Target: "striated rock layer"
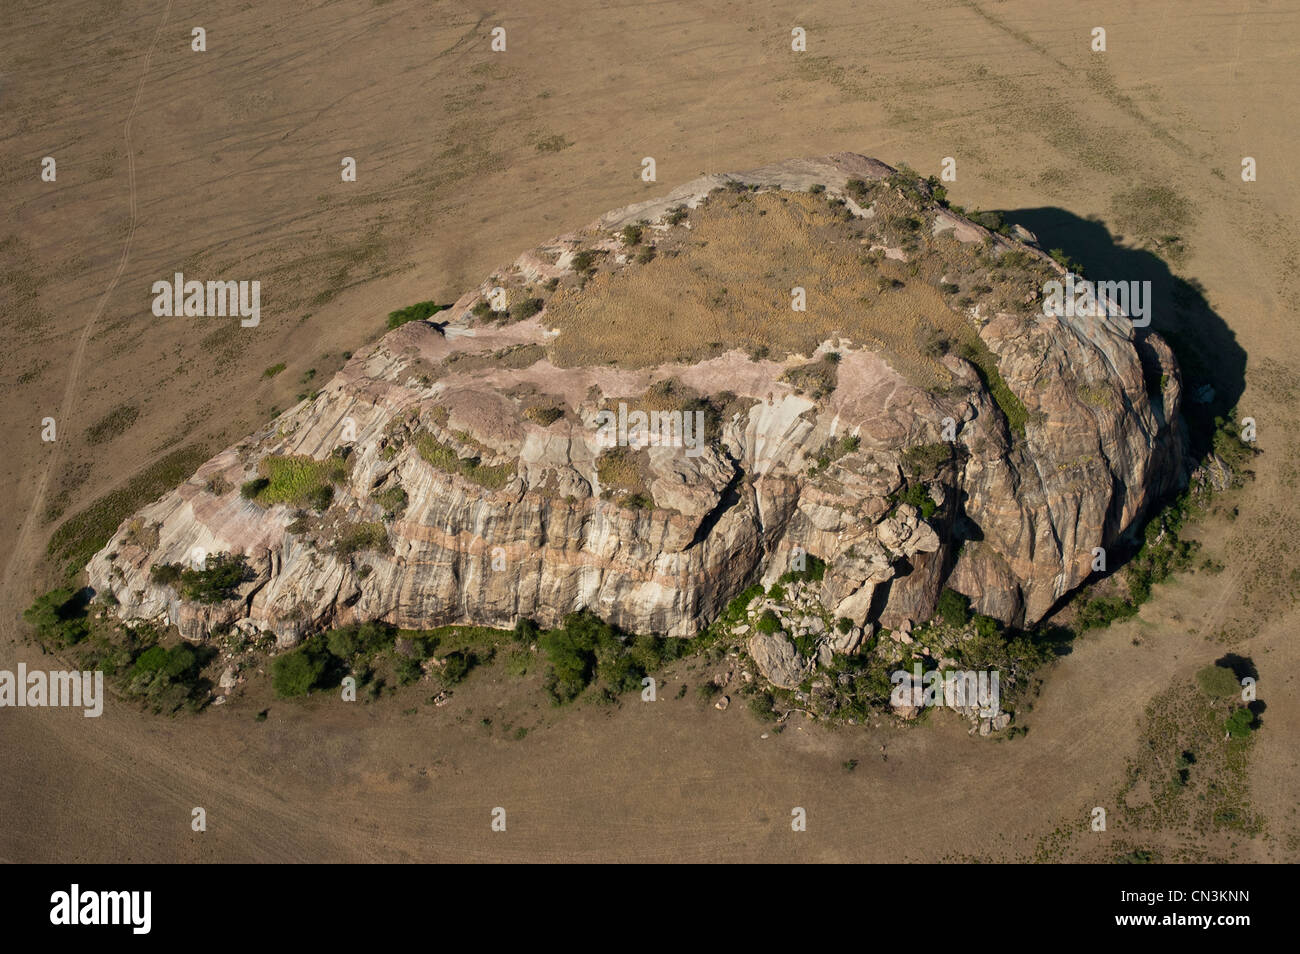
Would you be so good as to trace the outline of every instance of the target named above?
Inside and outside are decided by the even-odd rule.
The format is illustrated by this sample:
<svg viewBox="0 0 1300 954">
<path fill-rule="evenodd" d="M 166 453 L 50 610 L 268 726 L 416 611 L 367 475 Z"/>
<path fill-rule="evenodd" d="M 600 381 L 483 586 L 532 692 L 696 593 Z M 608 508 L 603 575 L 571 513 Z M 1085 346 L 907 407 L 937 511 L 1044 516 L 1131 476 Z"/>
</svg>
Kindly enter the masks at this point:
<svg viewBox="0 0 1300 954">
<path fill-rule="evenodd" d="M 848 335 L 829 335 L 811 354 L 766 354 L 731 345 L 647 366 L 556 361 L 556 345 L 583 331 L 552 325 L 549 317 L 584 294 L 620 270 L 647 267 L 617 235 L 626 224 L 645 223 L 638 247 L 689 256 L 690 216 L 714 195 L 820 192 L 851 228 L 869 228 L 883 203 L 901 201 L 894 170 L 864 156 L 844 154 L 697 180 L 656 201 L 638 204 L 527 253 L 428 321 L 407 323 L 352 359 L 322 391 L 203 465 L 189 481 L 127 521 L 87 568 L 91 585 L 125 619 L 164 617 L 193 639 L 224 623 L 274 632 L 283 646 L 324 625 L 373 618 L 412 628 L 462 622 L 508 626 L 522 616 L 550 626 L 583 607 L 630 631 L 687 636 L 709 623 L 746 584 L 772 581 L 810 555 L 826 562 L 819 595 L 832 616 L 894 628 L 929 617 L 945 584 L 969 595 L 976 610 L 1013 624 L 1033 623 L 1089 575 L 1095 547 L 1110 547 L 1182 478 L 1180 376 L 1168 346 L 1119 317 L 1048 317 L 1031 293 L 1020 308 L 999 312 L 979 302 L 951 307 L 994 364 L 980 370 L 972 354 L 933 348 L 934 380 L 916 380 L 890 350 Z M 599 414 L 648 395 L 710 411 L 700 446 L 633 446 L 611 457 Z M 1031 262 L 1033 274 L 1064 274 L 1039 251 L 926 201 L 916 211 L 928 242 Z M 267 472 L 266 458 L 337 460 L 332 499 L 272 501 L 243 485 Z M 244 582 L 219 603 L 190 601 L 150 568 L 170 563 L 201 565 L 210 554 L 242 554 L 249 568 Z M 994 397 L 990 366 L 1024 408 L 1023 437 Z M 833 370 L 833 387 L 818 390 L 789 372 L 805 366 Z M 917 253 L 862 238 L 892 268 Z M 489 309 L 494 286 L 511 302 L 536 302 L 507 316 Z M 656 334 L 656 314 L 645 313 L 642 334 Z M 580 249 L 604 252 L 594 271 Z M 921 515 L 918 486 L 935 507 Z"/>
</svg>

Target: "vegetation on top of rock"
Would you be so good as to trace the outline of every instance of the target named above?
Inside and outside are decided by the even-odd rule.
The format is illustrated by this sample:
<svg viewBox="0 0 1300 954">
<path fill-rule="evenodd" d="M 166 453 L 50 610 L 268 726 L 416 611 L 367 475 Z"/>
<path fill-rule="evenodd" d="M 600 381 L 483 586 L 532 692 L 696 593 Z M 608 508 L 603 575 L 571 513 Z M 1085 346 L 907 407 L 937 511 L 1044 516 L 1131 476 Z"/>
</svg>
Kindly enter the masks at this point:
<svg viewBox="0 0 1300 954">
<path fill-rule="evenodd" d="M 925 484 L 920 482 L 910 484 L 902 491 L 891 495 L 892 506 L 890 511 L 891 515 L 900 503 L 906 503 L 916 508 L 923 520 L 929 520 L 934 514 L 938 507 Z"/>
<path fill-rule="evenodd" d="M 790 570 L 780 576 L 778 582 L 782 584 L 788 584 L 796 582 L 820 582 L 824 577 L 826 566 L 825 561 L 814 555 L 807 553 L 801 554 L 802 564 L 800 568 Z"/>
<path fill-rule="evenodd" d="M 200 570 L 178 564 L 155 564 L 150 571 L 150 577 L 153 582 L 175 588 L 183 599 L 204 604 L 214 604 L 233 597 L 238 586 L 250 576 L 244 556 L 222 553 L 206 555 L 204 568 Z"/>
<path fill-rule="evenodd" d="M 422 301 L 398 310 L 390 312 L 387 318 L 387 328 L 394 329 L 412 321 L 427 319 L 433 315 L 449 307 L 445 305 L 440 305 L 433 301 Z"/>
<path fill-rule="evenodd" d="M 334 496 L 334 485 L 344 482 L 347 478 L 348 468 L 346 460 L 337 455 L 321 460 L 307 456 L 266 456 L 258 464 L 258 477 L 242 485 L 240 495 L 265 507 L 280 504 L 324 510 L 328 508 Z"/>
<path fill-rule="evenodd" d="M 382 522 L 360 522 L 347 525 L 336 538 L 334 544 L 334 551 L 341 555 L 347 555 L 366 550 L 388 550 L 389 546 L 387 530 Z"/>
<path fill-rule="evenodd" d="M 415 438 L 416 447 L 422 459 L 434 467 L 444 472 L 459 475 L 472 482 L 488 489 L 499 489 L 505 486 L 516 473 L 516 466 L 511 463 L 499 465 L 484 465 L 478 456 L 462 457 L 449 445 L 440 441 L 427 431 L 419 431 Z"/>
<path fill-rule="evenodd" d="M 615 447 L 603 451 L 597 459 L 596 468 L 602 496 L 613 499 L 621 506 L 636 509 L 654 509 L 654 503 L 649 484 L 648 453 L 645 448 Z"/>
</svg>

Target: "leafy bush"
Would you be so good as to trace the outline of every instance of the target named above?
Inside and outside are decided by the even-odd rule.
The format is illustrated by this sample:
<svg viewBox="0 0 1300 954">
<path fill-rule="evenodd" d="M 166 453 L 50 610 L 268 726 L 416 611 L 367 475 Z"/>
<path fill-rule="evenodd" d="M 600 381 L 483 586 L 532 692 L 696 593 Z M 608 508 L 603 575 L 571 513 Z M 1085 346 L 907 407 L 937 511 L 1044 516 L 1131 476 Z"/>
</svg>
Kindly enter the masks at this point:
<svg viewBox="0 0 1300 954">
<path fill-rule="evenodd" d="M 155 563 L 150 569 L 150 578 L 153 583 L 168 586 L 175 586 L 180 582 L 183 566 L 174 563 L 168 564 Z"/>
<path fill-rule="evenodd" d="M 217 654 L 212 646 L 195 646 L 182 642 L 168 649 L 158 645 L 150 646 L 139 653 L 125 677 L 122 689 L 125 696 L 143 702 L 156 712 L 171 713 L 187 704 L 192 708 L 200 707 L 207 698 L 211 685 L 201 674 L 203 666 Z M 157 638 L 150 632 L 146 638 Z"/>
<path fill-rule="evenodd" d="M 769 608 L 763 611 L 755 624 L 756 629 L 761 633 L 770 634 L 777 632 L 781 630 L 781 624 L 779 619 L 773 610 Z"/>
<path fill-rule="evenodd" d="M 1255 720 L 1254 715 L 1246 708 L 1236 708 L 1226 720 L 1225 728 L 1228 735 L 1234 738 L 1242 738 L 1249 735 L 1253 727 Z"/>
<path fill-rule="evenodd" d="M 937 605 L 937 612 L 944 621 L 954 627 L 963 627 L 970 621 L 970 601 L 968 597 L 946 586 L 941 593 Z"/>
<path fill-rule="evenodd" d="M 515 642 L 526 645 L 530 644 L 536 641 L 541 633 L 540 629 L 532 619 L 521 616 L 517 621 L 512 631 L 512 636 Z"/>
<path fill-rule="evenodd" d="M 1120 597 L 1114 596 L 1102 596 L 1085 600 L 1080 607 L 1076 626 L 1082 632 L 1090 629 L 1107 627 L 1114 621 L 1132 618 L 1138 611 L 1138 606 Z"/>
<path fill-rule="evenodd" d="M 596 657 L 593 644 L 581 633 L 571 632 L 565 627 L 548 632 L 542 639 L 541 644 L 551 666 L 545 686 L 554 703 L 561 704 L 577 697 L 591 683 L 596 667 Z"/>
<path fill-rule="evenodd" d="M 382 507 L 384 511 L 384 519 L 390 520 L 399 517 L 404 513 L 409 501 L 406 491 L 400 486 L 395 485 L 382 491 L 371 494 L 371 499 Z"/>
<path fill-rule="evenodd" d="M 389 313 L 387 320 L 387 327 L 392 330 L 406 323 L 417 320 L 424 320 L 450 306 L 439 305 L 432 301 L 423 301 Z"/>
<path fill-rule="evenodd" d="M 652 643 L 633 641 L 629 647 L 627 634 L 586 610 L 566 615 L 562 626 L 545 634 L 540 642 L 550 664 L 545 684 L 553 703 L 559 705 L 573 700 L 597 679 L 604 683 L 608 692 L 622 692 L 639 687 L 645 671 L 641 661 L 656 651 L 657 647 Z"/>
<path fill-rule="evenodd" d="M 916 483 L 907 487 L 905 491 L 896 497 L 896 503 L 906 503 L 916 508 L 919 512 L 922 519 L 929 520 L 937 510 L 937 505 L 923 483 Z"/>
<path fill-rule="evenodd" d="M 794 570 L 786 572 L 779 577 L 778 583 L 785 584 L 796 582 L 822 582 L 826 568 L 826 562 L 811 554 L 804 554 L 804 568 L 800 570 Z"/>
<path fill-rule="evenodd" d="M 327 652 L 342 662 L 347 662 L 359 655 L 370 655 L 392 646 L 396 637 L 397 630 L 389 624 L 378 621 L 368 621 L 360 624 L 352 624 L 336 628 L 325 633 L 322 640 Z"/>
<path fill-rule="evenodd" d="M 39 640 L 43 643 L 50 643 L 61 648 L 80 643 L 89 633 L 89 625 L 86 617 L 87 605 L 84 595 L 65 588 L 58 588 L 38 597 L 30 607 L 23 612 L 23 619 L 35 628 Z"/>
<path fill-rule="evenodd" d="M 272 662 L 272 686 L 277 696 L 287 698 L 305 695 L 320 684 L 327 670 L 327 660 L 313 645 L 305 644 L 297 649 L 277 656 Z"/>
<path fill-rule="evenodd" d="M 586 249 L 575 254 L 572 260 L 572 264 L 575 271 L 582 275 L 590 274 L 596 267 L 599 261 L 600 257 L 603 253 L 597 250 Z"/>
<path fill-rule="evenodd" d="M 231 598 L 237 588 L 250 574 L 243 555 L 223 554 L 212 554 L 207 556 L 204 569 L 181 568 L 178 591 L 185 600 L 208 604 L 213 604 Z"/>
<path fill-rule="evenodd" d="M 774 698 L 769 692 L 761 691 L 753 694 L 748 701 L 748 706 L 751 712 L 759 719 L 765 721 L 770 721 L 774 714 Z"/>
<path fill-rule="evenodd" d="M 466 677 L 476 661 L 474 655 L 459 651 L 454 651 L 447 654 L 444 658 L 444 666 L 442 670 L 442 679 L 449 684 L 455 684 L 460 682 Z"/>
<path fill-rule="evenodd" d="M 927 477 L 934 475 L 940 467 L 951 459 L 953 451 L 952 444 L 940 442 L 910 447 L 902 452 L 902 462 L 905 470 L 912 476 Z"/>
<path fill-rule="evenodd" d="M 517 321 L 524 320 L 537 314 L 543 309 L 544 303 L 540 298 L 528 297 L 515 302 L 510 308 L 509 314 L 512 320 Z"/>
<path fill-rule="evenodd" d="M 1241 685 L 1232 669 L 1218 665 L 1211 665 L 1203 668 L 1196 673 L 1196 681 L 1201 690 L 1212 698 L 1221 699 L 1235 697 L 1241 693 Z"/>
</svg>

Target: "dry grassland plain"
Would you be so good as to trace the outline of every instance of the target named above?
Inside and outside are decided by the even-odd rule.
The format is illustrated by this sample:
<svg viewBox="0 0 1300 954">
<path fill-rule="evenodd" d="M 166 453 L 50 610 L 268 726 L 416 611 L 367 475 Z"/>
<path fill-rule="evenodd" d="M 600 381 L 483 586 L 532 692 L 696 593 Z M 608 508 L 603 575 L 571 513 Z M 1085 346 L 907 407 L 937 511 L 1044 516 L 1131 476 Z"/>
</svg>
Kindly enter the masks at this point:
<svg viewBox="0 0 1300 954">
<path fill-rule="evenodd" d="M 279 702 L 257 692 L 195 718 L 162 719 L 111 703 L 99 720 L 72 710 L 7 709 L 0 718 L 0 859 L 14 861 L 562 860 L 765 861 L 1112 860 L 1140 848 L 1165 859 L 1294 861 L 1300 858 L 1300 705 L 1297 700 L 1300 503 L 1296 444 L 1298 199 L 1291 170 L 1300 145 L 1293 93 L 1300 70 L 1300 9 L 1290 3 L 1193 0 L 1067 4 L 1045 0 L 822 0 L 799 8 L 768 1 L 639 4 L 521 0 L 493 13 L 452 0 L 275 0 L 215 7 L 190 0 L 12 0 L 0 38 L 0 321 L 2 612 L 0 668 L 54 665 L 24 639 L 20 610 L 63 572 L 46 547 L 64 523 L 107 495 L 154 494 L 315 386 L 383 330 L 387 312 L 423 299 L 449 302 L 524 249 L 704 173 L 752 168 L 785 158 L 853 151 L 936 175 L 945 156 L 958 160 L 953 202 L 1003 212 L 1102 275 L 1199 282 L 1223 330 L 1203 342 L 1221 386 L 1260 427 L 1255 481 L 1193 530 L 1224 573 L 1191 572 L 1159 587 L 1138 618 L 1089 634 L 1049 671 L 1022 738 L 992 744 L 939 717 L 916 729 L 830 730 L 796 721 L 769 739 L 741 706 L 720 713 L 673 687 L 707 679 L 704 669 L 669 674 L 662 705 L 552 710 L 529 681 L 486 672 L 443 710 L 394 699 L 366 706 Z M 1157 808 L 1148 752 L 1170 753 L 1193 672 L 1229 651 L 1254 659 L 1267 709 L 1246 765 L 1214 767 L 1244 792 L 1240 819 L 1181 818 Z M 176 272 L 262 281 L 262 323 L 151 316 L 149 287 Z M 489 832 L 490 810 L 509 807 L 509 835 Z M 1108 832 L 1088 831 L 1089 811 L 1110 805 Z M 207 808 L 208 833 L 190 832 L 192 806 Z M 807 808 L 808 831 L 790 832 L 790 807 Z M 489 31 L 506 26 L 508 51 L 491 53 Z M 43 417 L 57 418 L 60 440 L 41 443 Z M 642 157 L 656 157 L 658 183 L 640 180 Z M 791 27 L 807 30 L 808 52 L 790 51 Z M 57 158 L 57 182 L 39 180 L 43 156 Z M 1241 181 L 1242 157 L 1258 160 L 1258 182 Z M 1092 27 L 1107 28 L 1107 52 L 1090 50 Z M 343 156 L 357 159 L 357 182 L 340 181 Z M 206 29 L 207 52 L 191 51 L 192 27 Z"/>
</svg>

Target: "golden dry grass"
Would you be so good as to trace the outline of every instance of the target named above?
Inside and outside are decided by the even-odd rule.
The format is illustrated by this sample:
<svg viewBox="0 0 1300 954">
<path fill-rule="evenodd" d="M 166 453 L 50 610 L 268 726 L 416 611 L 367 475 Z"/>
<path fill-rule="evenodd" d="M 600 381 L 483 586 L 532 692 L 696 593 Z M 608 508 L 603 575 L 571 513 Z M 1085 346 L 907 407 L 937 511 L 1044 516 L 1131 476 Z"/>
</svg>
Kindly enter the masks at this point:
<svg viewBox="0 0 1300 954">
<path fill-rule="evenodd" d="M 608 361 L 623 367 L 647 367 L 667 362 L 698 360 L 730 347 L 777 359 L 793 355 L 810 356 L 822 342 L 845 340 L 849 346 L 882 350 L 900 372 L 922 386 L 944 385 L 952 378 L 936 357 L 921 349 L 934 332 L 955 342 L 971 342 L 975 336 L 970 321 L 951 307 L 942 293 L 927 280 L 927 271 L 942 270 L 938 262 L 924 269 L 920 261 L 957 248 L 940 249 L 929 238 L 926 223 L 914 263 L 906 264 L 869 254 L 873 233 L 864 222 L 849 223 L 834 213 L 824 197 L 807 194 L 765 192 L 749 195 L 716 193 L 690 216 L 691 229 L 675 229 L 668 243 L 679 254 L 660 254 L 652 262 L 596 273 L 582 289 L 563 287 L 548 303 L 547 322 L 561 332 L 552 346 L 552 360 L 563 367 Z M 807 311 L 791 309 L 793 287 L 806 289 Z"/>
</svg>

